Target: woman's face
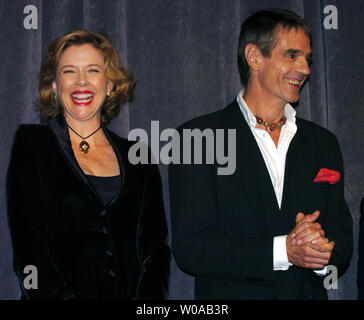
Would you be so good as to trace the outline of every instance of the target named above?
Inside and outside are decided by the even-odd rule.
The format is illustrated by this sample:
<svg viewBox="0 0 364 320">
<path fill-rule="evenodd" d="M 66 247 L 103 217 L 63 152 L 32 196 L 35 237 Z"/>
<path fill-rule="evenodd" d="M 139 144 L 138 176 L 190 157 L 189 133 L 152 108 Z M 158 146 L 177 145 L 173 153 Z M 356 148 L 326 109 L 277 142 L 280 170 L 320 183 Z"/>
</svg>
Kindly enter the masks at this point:
<svg viewBox="0 0 364 320">
<path fill-rule="evenodd" d="M 107 93 L 112 87 L 111 82 L 107 80 L 104 69 L 104 60 L 103 53 L 89 44 L 83 44 L 81 45 L 73 45 L 67 48 L 62 54 L 59 61 L 56 72 L 56 80 L 52 82 L 52 87 L 58 98 L 63 108 L 66 119 L 70 117 L 74 120 L 82 121 L 86 121 L 91 119 L 100 118 L 100 112 Z"/>
</svg>

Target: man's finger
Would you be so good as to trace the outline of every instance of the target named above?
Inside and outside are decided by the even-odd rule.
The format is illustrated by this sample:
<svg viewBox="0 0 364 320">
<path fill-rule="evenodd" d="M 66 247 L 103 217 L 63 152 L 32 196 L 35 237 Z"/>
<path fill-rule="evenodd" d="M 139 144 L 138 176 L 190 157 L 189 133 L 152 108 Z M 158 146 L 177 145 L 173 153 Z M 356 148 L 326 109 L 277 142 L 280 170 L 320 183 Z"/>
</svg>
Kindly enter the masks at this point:
<svg viewBox="0 0 364 320">
<path fill-rule="evenodd" d="M 326 266 L 325 264 L 321 265 L 323 264 L 308 264 L 304 267 L 307 268 L 316 270 L 320 270 L 322 269 Z"/>
<path fill-rule="evenodd" d="M 305 216 L 302 212 L 300 212 L 296 215 L 296 219 L 295 217 L 296 224 L 300 222 Z"/>
<path fill-rule="evenodd" d="M 306 215 L 306 216 L 301 212 L 300 212 L 296 215 L 295 222 L 296 220 L 296 225 L 295 229 L 291 231 L 290 238 L 294 239 L 298 233 L 299 233 L 309 226 L 318 218 L 320 214 L 320 210 L 316 210 L 314 213 Z M 321 229 L 321 225 L 318 223 L 314 223 L 314 226 Z M 296 244 L 294 243 L 292 242 L 292 244 Z"/>
<path fill-rule="evenodd" d="M 313 250 L 324 253 L 326 252 L 330 252 L 331 253 L 335 245 L 335 243 L 336 242 L 332 241 L 331 242 L 319 244 L 308 244 Z"/>
<path fill-rule="evenodd" d="M 329 243 L 329 240 L 328 239 L 324 237 L 321 237 L 317 239 L 311 241 L 312 244 L 318 244 Z"/>
<path fill-rule="evenodd" d="M 320 211 L 318 210 L 317 209 L 314 213 L 310 214 L 304 215 L 304 217 L 300 219 L 300 221 L 298 223 L 299 224 L 306 222 L 312 222 L 318 219 L 319 215 L 320 215 Z M 296 217 L 296 224 L 297 224 L 297 215 Z"/>
<path fill-rule="evenodd" d="M 303 231 L 300 235 L 302 236 L 297 235 L 296 237 L 297 245 L 302 245 L 311 242 L 316 239 L 320 239 L 321 237 L 321 235 L 319 231 L 318 230 L 314 232 L 306 232 L 306 234 L 305 235 L 301 235 L 305 232 Z"/>
<path fill-rule="evenodd" d="M 319 250 L 326 244 L 320 245 L 307 244 L 305 245 L 300 247 L 299 253 L 301 257 L 302 257 L 308 260 L 312 261 L 312 259 L 321 259 L 327 261 L 331 258 L 331 254 L 332 250 L 323 250 L 325 251 Z"/>
<path fill-rule="evenodd" d="M 308 234 L 309 233 L 316 232 L 323 229 L 321 229 L 321 225 L 317 223 L 307 222 L 303 222 L 305 223 L 300 223 L 297 225 L 296 226 L 293 231 L 295 235 L 295 237 L 302 237 Z"/>
</svg>

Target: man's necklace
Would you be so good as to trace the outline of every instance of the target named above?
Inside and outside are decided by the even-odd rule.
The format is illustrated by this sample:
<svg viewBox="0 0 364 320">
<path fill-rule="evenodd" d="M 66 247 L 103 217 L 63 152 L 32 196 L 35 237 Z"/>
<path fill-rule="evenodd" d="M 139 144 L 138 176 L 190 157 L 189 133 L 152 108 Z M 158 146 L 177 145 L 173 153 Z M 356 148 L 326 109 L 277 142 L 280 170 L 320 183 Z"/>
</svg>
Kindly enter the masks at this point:
<svg viewBox="0 0 364 320">
<path fill-rule="evenodd" d="M 82 139 L 84 139 L 80 142 L 79 146 L 79 150 L 80 150 L 82 154 L 85 154 L 89 152 L 90 147 L 88 143 L 85 140 L 90 137 L 98 131 L 101 127 L 101 125 L 93 132 L 89 135 L 85 137 L 83 137 L 79 134 L 71 127 L 67 124 L 68 128 L 70 129 L 78 136 Z"/>
<path fill-rule="evenodd" d="M 257 123 L 262 125 L 270 129 L 270 131 L 274 131 L 275 129 L 280 128 L 286 123 L 286 117 L 284 116 L 280 119 L 281 120 L 275 123 L 272 123 L 265 121 L 257 115 L 255 115 L 257 122 Z"/>
</svg>

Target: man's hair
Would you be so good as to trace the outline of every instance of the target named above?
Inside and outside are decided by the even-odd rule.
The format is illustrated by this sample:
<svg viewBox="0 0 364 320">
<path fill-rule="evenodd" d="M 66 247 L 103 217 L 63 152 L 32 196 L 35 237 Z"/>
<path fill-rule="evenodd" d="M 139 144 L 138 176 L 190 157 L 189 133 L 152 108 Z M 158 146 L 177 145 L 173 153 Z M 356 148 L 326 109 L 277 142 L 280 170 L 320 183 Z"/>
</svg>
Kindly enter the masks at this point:
<svg viewBox="0 0 364 320">
<path fill-rule="evenodd" d="M 106 97 L 101 112 L 101 122 L 107 122 L 117 116 L 120 110 L 120 104 L 132 100 L 133 91 L 136 81 L 134 76 L 127 70 L 120 65 L 118 55 L 109 38 L 105 35 L 80 29 L 67 33 L 48 44 L 44 58 L 42 62 L 39 77 L 39 97 L 34 101 L 40 112 L 41 122 L 48 121 L 63 111 L 63 108 L 59 104 L 52 89 L 52 82 L 55 81 L 57 68 L 61 55 L 68 47 L 89 44 L 100 51 L 104 57 L 106 78 L 113 84 L 113 88 L 109 96 Z"/>
<path fill-rule="evenodd" d="M 241 26 L 241 29 L 239 37 L 238 50 L 238 66 L 242 85 L 246 88 L 247 86 L 250 75 L 250 70 L 245 55 L 245 49 L 248 44 L 253 44 L 257 46 L 264 57 L 270 57 L 271 52 L 277 42 L 275 36 L 279 26 L 280 27 L 289 30 L 293 28 L 298 29 L 302 29 L 309 39 L 311 44 L 312 38 L 310 28 L 304 20 L 294 12 L 284 9 L 277 9 L 269 9 L 258 11 L 246 19 Z"/>
</svg>

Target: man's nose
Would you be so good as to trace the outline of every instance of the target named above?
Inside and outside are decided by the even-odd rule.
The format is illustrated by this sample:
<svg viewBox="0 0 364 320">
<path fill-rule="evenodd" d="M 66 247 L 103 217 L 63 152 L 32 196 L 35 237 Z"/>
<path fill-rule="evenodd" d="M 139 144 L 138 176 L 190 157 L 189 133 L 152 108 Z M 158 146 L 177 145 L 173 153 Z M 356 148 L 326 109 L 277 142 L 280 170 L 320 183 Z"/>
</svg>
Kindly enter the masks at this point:
<svg viewBox="0 0 364 320">
<path fill-rule="evenodd" d="M 302 57 L 303 58 L 299 60 L 299 64 L 297 70 L 299 72 L 306 76 L 308 76 L 310 73 L 310 68 L 309 63 L 306 58 Z"/>
</svg>

